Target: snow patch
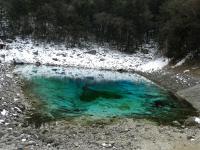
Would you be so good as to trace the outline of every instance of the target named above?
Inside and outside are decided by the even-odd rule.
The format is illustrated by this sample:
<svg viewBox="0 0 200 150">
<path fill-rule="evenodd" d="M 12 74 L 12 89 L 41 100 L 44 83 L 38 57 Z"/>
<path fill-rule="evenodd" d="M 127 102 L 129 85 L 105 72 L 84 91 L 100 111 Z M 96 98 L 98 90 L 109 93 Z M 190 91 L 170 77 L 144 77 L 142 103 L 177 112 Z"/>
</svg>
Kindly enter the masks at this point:
<svg viewBox="0 0 200 150">
<path fill-rule="evenodd" d="M 2 124 L 6 121 L 1 119 L 0 122 L 0 124 Z"/>
<path fill-rule="evenodd" d="M 200 124 L 200 118 L 196 117 L 195 118 L 195 122 L 199 124 Z"/>
<path fill-rule="evenodd" d="M 191 56 L 191 54 L 188 55 L 183 59 L 173 66 L 171 67 L 174 68 L 178 67 L 182 65 L 186 62 L 187 58 L 188 60 Z"/>
<path fill-rule="evenodd" d="M 81 49 L 77 48 L 73 48 L 67 49 L 64 44 L 57 45 L 50 43 L 41 43 L 39 44 L 30 39 L 23 40 L 19 38 L 15 38 L 17 39 L 11 43 L 7 43 L 8 48 L 0 51 L 0 61 L 7 63 L 21 63 L 34 64 L 38 63 L 45 65 L 59 65 L 66 66 L 87 68 L 102 69 L 116 70 L 121 69 L 129 71 L 135 70 L 140 71 L 144 71 L 148 72 L 155 71 L 161 69 L 168 64 L 169 60 L 165 58 L 154 58 L 157 52 L 155 47 L 152 47 L 152 44 L 147 44 L 143 46 L 149 52 L 145 54 L 140 51 L 134 54 L 127 54 L 117 51 L 112 50 L 108 48 L 99 46 L 94 44 L 90 50 L 85 48 Z M 95 54 L 90 54 L 91 51 L 95 52 Z"/>
<path fill-rule="evenodd" d="M 148 62 L 144 64 L 143 64 L 136 69 L 137 70 L 145 72 L 151 72 L 162 69 L 163 68 L 168 65 L 168 64 L 170 60 L 166 58 L 161 57 L 163 58 L 158 58 L 154 60 Z"/>
<path fill-rule="evenodd" d="M 3 110 L 2 112 L 1 110 L 1 115 L 3 116 L 7 116 L 8 115 L 8 111 L 4 109 Z"/>
</svg>

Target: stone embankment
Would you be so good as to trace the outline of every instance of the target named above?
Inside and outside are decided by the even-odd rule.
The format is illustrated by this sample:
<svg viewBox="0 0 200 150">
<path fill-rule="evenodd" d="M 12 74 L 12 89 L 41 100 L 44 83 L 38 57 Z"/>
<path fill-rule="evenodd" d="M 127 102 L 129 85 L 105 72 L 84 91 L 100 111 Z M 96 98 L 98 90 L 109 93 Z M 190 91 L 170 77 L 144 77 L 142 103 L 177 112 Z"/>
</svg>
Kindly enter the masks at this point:
<svg viewBox="0 0 200 150">
<path fill-rule="evenodd" d="M 178 96 L 184 99 L 190 103 L 191 105 L 192 103 L 192 106 L 200 112 L 200 84 L 197 85 L 193 87 L 188 88 L 183 90 L 178 91 L 177 94 Z"/>
</svg>

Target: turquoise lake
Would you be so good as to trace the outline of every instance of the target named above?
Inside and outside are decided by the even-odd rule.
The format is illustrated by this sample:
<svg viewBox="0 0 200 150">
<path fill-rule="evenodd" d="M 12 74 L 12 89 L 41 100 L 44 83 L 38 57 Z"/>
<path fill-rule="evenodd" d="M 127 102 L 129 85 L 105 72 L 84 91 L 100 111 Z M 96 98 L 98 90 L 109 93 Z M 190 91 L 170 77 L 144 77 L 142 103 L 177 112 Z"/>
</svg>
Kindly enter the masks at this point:
<svg viewBox="0 0 200 150">
<path fill-rule="evenodd" d="M 44 67 L 27 66 L 23 67 L 18 67 L 15 72 L 19 74 L 24 78 L 26 84 L 24 88 L 26 95 L 32 99 L 33 99 L 33 106 L 32 117 L 43 119 L 44 121 L 51 120 L 57 120 L 72 117 L 76 117 L 85 116 L 93 118 L 103 118 L 122 117 L 145 118 L 168 121 L 181 120 L 194 113 L 195 111 L 189 104 L 184 101 L 178 99 L 167 91 L 152 82 L 141 76 L 136 74 L 123 73 L 106 71 L 100 71 L 89 69 L 72 68 L 50 67 Z"/>
</svg>

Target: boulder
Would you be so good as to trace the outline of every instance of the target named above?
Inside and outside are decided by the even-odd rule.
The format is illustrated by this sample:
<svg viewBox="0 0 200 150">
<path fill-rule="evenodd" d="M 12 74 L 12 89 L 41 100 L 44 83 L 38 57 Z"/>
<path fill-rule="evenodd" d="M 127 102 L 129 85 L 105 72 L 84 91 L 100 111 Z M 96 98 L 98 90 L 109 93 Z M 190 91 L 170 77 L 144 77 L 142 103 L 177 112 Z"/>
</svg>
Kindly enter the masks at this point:
<svg viewBox="0 0 200 150">
<path fill-rule="evenodd" d="M 184 123 L 186 124 L 184 125 L 191 126 L 200 126 L 200 118 L 198 117 L 188 117 L 190 118 L 186 119 Z"/>
</svg>

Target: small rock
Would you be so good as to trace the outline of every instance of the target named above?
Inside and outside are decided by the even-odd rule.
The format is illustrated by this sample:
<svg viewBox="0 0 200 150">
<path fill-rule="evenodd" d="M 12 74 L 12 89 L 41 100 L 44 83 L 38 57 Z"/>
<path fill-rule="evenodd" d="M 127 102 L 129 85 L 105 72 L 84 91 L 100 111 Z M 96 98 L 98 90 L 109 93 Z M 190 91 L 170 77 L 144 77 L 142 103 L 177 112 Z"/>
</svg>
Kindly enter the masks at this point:
<svg viewBox="0 0 200 150">
<path fill-rule="evenodd" d="M 77 147 L 79 147 L 79 146 L 78 142 L 76 142 L 73 144 Z"/>
<path fill-rule="evenodd" d="M 45 134 L 49 132 L 49 130 L 45 129 L 44 130 L 40 132 L 43 134 Z"/>
<path fill-rule="evenodd" d="M 60 54 L 56 54 L 56 56 L 59 56 L 66 57 L 66 54 L 62 53 Z"/>
<path fill-rule="evenodd" d="M 24 62 L 23 62 L 19 60 L 13 59 L 13 65 L 24 65 Z"/>
<path fill-rule="evenodd" d="M 5 121 L 1 119 L 0 122 L 0 124 L 3 124 Z"/>
<path fill-rule="evenodd" d="M 118 69 L 117 72 L 124 73 L 122 72 L 127 72 L 123 69 Z"/>
<path fill-rule="evenodd" d="M 51 70 L 55 72 L 59 69 L 54 68 Z"/>
<path fill-rule="evenodd" d="M 46 143 L 50 143 L 50 144 L 54 142 L 54 139 L 50 138 L 48 138 L 44 140 Z"/>
<path fill-rule="evenodd" d="M 19 145 L 17 149 L 18 150 L 24 150 L 24 146 L 20 145 Z"/>
<path fill-rule="evenodd" d="M 93 50 L 86 52 L 87 54 L 96 55 L 97 54 L 96 50 Z"/>
<path fill-rule="evenodd" d="M 28 145 L 36 145 L 36 142 L 34 141 L 30 141 L 29 140 Z"/>
<path fill-rule="evenodd" d="M 191 138 L 190 141 L 195 141 L 195 139 L 193 138 Z"/>
<path fill-rule="evenodd" d="M 173 123 L 172 121 L 173 125 L 177 126 L 181 126 L 181 124 L 177 121 L 173 121 Z"/>
<path fill-rule="evenodd" d="M 15 102 L 19 100 L 18 98 L 14 98 L 14 100 Z"/>
<path fill-rule="evenodd" d="M 184 70 L 183 74 L 184 73 L 187 73 L 191 71 L 189 70 Z"/>
<path fill-rule="evenodd" d="M 14 107 L 14 108 L 18 113 L 22 113 L 22 112 L 18 107 Z"/>
<path fill-rule="evenodd" d="M 18 114 L 12 114 L 13 116 L 18 117 Z"/>
<path fill-rule="evenodd" d="M 0 138 L 2 138 L 5 134 L 5 132 L 4 134 L 1 130 L 0 133 Z"/>
<path fill-rule="evenodd" d="M 32 53 L 35 55 L 38 55 L 38 51 L 36 51 Z"/>
<path fill-rule="evenodd" d="M 101 59 L 99 60 L 101 61 L 105 61 L 105 59 L 103 58 Z"/>
<path fill-rule="evenodd" d="M 10 43 L 14 42 L 13 41 L 12 39 L 6 39 L 5 42 Z"/>
<path fill-rule="evenodd" d="M 5 54 L 1 55 L 0 56 L 1 58 L 5 59 Z"/>
<path fill-rule="evenodd" d="M 13 78 L 12 74 L 6 74 L 6 77 L 11 78 Z"/>
<path fill-rule="evenodd" d="M 35 64 L 36 66 L 40 66 L 41 64 L 41 63 L 37 61 Z"/>
<path fill-rule="evenodd" d="M 114 142 L 113 144 L 109 143 L 102 143 L 102 146 L 106 148 L 110 148 L 113 147 Z"/>
<path fill-rule="evenodd" d="M 11 123 L 5 123 L 5 126 L 7 126 Z"/>
<path fill-rule="evenodd" d="M 6 130 L 10 131 L 14 129 L 13 128 L 9 128 Z"/>
<path fill-rule="evenodd" d="M 58 61 L 58 58 L 52 58 L 52 60 L 57 61 Z"/>
</svg>

